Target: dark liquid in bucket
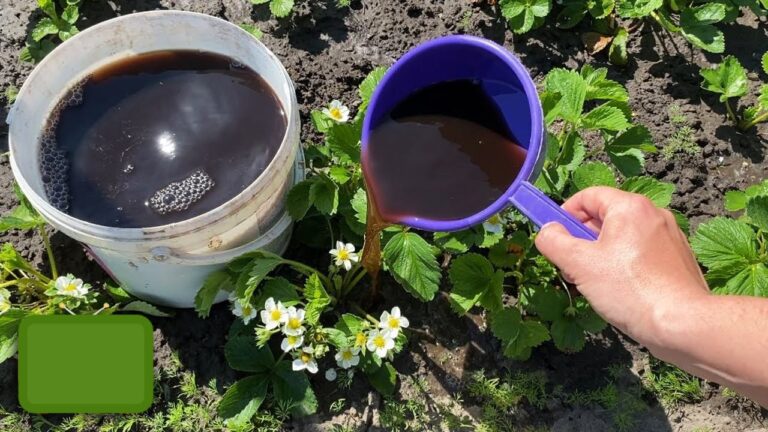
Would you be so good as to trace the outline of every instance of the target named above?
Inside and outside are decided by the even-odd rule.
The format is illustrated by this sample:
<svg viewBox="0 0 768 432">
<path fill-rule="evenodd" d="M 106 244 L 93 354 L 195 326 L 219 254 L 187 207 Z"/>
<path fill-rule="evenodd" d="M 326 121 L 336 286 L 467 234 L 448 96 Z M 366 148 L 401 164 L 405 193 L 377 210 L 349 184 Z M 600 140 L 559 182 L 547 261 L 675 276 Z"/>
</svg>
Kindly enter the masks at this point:
<svg viewBox="0 0 768 432">
<path fill-rule="evenodd" d="M 281 105 L 274 92 L 259 74 L 225 56 L 195 51 L 160 51 L 127 58 L 98 69 L 73 88 L 54 110 L 41 144 L 41 171 L 49 202 L 79 219 L 102 225 L 128 228 L 158 226 L 191 218 L 218 207 L 238 194 L 258 177 L 275 156 L 286 131 L 286 119 Z"/>
<path fill-rule="evenodd" d="M 378 231 L 388 223 L 397 223 L 406 218 L 421 218 L 433 220 L 453 220 L 466 218 L 486 208 L 502 196 L 518 175 L 526 156 L 526 150 L 518 145 L 493 97 L 483 90 L 482 82 L 466 80 L 439 83 L 418 91 L 399 103 L 372 131 L 363 157 L 369 197 L 369 212 L 364 263 L 371 273 L 378 264 Z"/>
</svg>

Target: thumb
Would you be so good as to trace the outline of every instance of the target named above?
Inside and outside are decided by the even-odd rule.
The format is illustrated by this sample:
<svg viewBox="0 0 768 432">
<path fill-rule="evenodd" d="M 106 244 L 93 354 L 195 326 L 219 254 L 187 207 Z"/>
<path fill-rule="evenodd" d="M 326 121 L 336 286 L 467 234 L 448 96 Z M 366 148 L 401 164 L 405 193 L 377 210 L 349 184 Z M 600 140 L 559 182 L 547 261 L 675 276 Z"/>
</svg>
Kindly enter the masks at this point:
<svg viewBox="0 0 768 432">
<path fill-rule="evenodd" d="M 578 275 L 588 264 L 592 260 L 589 256 L 592 249 L 595 245 L 590 241 L 577 238 L 571 235 L 563 225 L 555 222 L 551 222 L 543 226 L 536 237 L 535 242 L 536 246 L 540 252 L 554 264 L 561 269 L 566 277 L 571 280 L 578 279 Z"/>
</svg>

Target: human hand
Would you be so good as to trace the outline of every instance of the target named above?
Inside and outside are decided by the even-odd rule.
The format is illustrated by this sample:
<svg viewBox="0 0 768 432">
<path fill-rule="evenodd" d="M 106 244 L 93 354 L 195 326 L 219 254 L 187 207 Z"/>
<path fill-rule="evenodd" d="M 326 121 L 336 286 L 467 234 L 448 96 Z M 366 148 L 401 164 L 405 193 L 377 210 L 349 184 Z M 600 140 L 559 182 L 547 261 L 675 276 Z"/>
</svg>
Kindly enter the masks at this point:
<svg viewBox="0 0 768 432">
<path fill-rule="evenodd" d="M 653 351 L 655 347 L 663 347 L 667 342 L 663 340 L 667 318 L 675 314 L 675 309 L 684 308 L 708 296 L 709 290 L 685 236 L 679 228 L 671 211 L 657 208 L 647 197 L 607 187 L 593 187 L 577 193 L 563 204 L 563 208 L 599 234 L 597 242 L 574 238 L 562 225 L 555 223 L 544 225 L 536 239 L 536 245 L 540 252 L 561 269 L 565 278 L 576 285 L 577 289 L 587 298 L 597 313 L 616 327 Z"/>
</svg>

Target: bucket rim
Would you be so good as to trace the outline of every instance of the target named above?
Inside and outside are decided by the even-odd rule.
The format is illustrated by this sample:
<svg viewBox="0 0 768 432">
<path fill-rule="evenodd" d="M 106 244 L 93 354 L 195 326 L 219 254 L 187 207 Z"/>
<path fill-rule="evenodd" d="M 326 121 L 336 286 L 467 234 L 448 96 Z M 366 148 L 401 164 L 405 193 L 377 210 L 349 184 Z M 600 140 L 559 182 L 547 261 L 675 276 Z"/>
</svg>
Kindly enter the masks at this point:
<svg viewBox="0 0 768 432">
<path fill-rule="evenodd" d="M 268 175 L 273 175 L 278 160 L 287 160 L 288 170 L 292 169 L 299 145 L 292 142 L 291 135 L 299 120 L 298 107 L 294 83 L 280 59 L 262 42 L 238 26 L 223 19 L 205 14 L 196 12 L 169 10 L 156 10 L 134 13 L 114 18 L 94 25 L 80 32 L 58 46 L 41 61 L 32 71 L 20 89 L 17 100 L 11 108 L 6 121 L 10 126 L 8 136 L 10 165 L 15 179 L 22 191 L 35 205 L 42 208 L 41 213 L 49 220 L 66 227 L 70 231 L 79 232 L 88 237 L 96 237 L 106 240 L 135 241 L 162 240 L 172 238 L 199 231 L 228 217 L 244 208 Z M 30 90 L 36 78 L 57 61 L 56 51 L 62 52 L 61 48 L 74 45 L 80 40 L 105 29 L 128 21 L 147 19 L 195 18 L 212 24 L 212 26 L 227 27 L 246 40 L 256 49 L 261 49 L 277 68 L 288 93 L 288 107 L 281 103 L 286 116 L 286 129 L 276 153 L 263 172 L 239 193 L 215 208 L 185 220 L 157 226 L 133 228 L 123 228 L 97 224 L 76 218 L 65 212 L 58 210 L 30 186 L 16 160 L 12 124 L 16 106 Z M 92 69 L 87 67 L 82 70 L 82 76 Z"/>
</svg>

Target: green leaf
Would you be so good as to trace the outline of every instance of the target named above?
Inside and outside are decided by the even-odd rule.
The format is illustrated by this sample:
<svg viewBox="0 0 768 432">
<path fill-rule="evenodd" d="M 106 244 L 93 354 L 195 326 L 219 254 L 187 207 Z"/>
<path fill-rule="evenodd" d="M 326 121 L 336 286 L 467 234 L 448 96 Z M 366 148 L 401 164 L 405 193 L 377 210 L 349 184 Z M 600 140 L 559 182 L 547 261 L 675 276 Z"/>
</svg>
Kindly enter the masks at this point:
<svg viewBox="0 0 768 432">
<path fill-rule="evenodd" d="M 285 17 L 289 15 L 294 6 L 294 0 L 271 0 L 269 6 L 271 13 L 275 16 L 279 18 Z"/>
<path fill-rule="evenodd" d="M 624 102 L 628 101 L 628 93 L 624 86 L 617 82 L 606 78 L 607 74 L 607 68 L 601 68 L 595 69 L 588 65 L 584 65 L 581 71 L 581 75 L 584 79 L 587 85 L 586 100 L 615 100 Z"/>
<path fill-rule="evenodd" d="M 387 243 L 383 250 L 383 258 L 391 274 L 410 294 L 423 301 L 432 300 L 439 287 L 441 273 L 439 265 L 430 244 L 417 234 L 410 232 L 401 232 L 394 235 Z"/>
<path fill-rule="evenodd" d="M 37 0 L 38 6 L 47 16 L 53 19 L 59 19 L 56 11 L 56 6 L 54 0 Z"/>
<path fill-rule="evenodd" d="M 309 325 L 313 325 L 317 323 L 323 310 L 331 303 L 331 299 L 323 286 L 318 274 L 314 273 L 307 279 L 304 288 L 304 296 L 307 302 L 306 308 L 305 319 Z"/>
<path fill-rule="evenodd" d="M 75 24 L 79 17 L 79 11 L 77 5 L 68 5 L 63 11 L 61 17 L 63 20 L 72 25 Z"/>
<path fill-rule="evenodd" d="M 546 328 L 539 322 L 522 320 L 520 313 L 517 309 L 506 308 L 491 315 L 491 329 L 494 335 L 501 340 L 504 354 L 509 357 L 521 360 L 525 360 L 530 356 L 531 348 L 539 345 L 543 342 L 549 339 L 549 333 Z"/>
<path fill-rule="evenodd" d="M 579 122 L 582 112 L 587 90 L 587 85 L 583 78 L 575 71 L 557 68 L 550 71 L 547 75 L 545 81 L 545 87 L 546 91 L 556 96 L 557 101 L 553 109 L 554 112 L 565 120 L 575 124 Z"/>
<path fill-rule="evenodd" d="M 563 313 L 570 303 L 568 296 L 564 291 L 547 286 L 536 289 L 532 297 L 531 302 L 535 311 L 541 319 L 548 321 L 556 321 L 563 318 Z"/>
<path fill-rule="evenodd" d="M 125 312 L 137 312 L 142 313 L 146 315 L 157 317 L 171 317 L 172 315 L 168 313 L 162 311 L 153 305 L 143 301 L 136 300 L 131 302 L 120 308 L 120 311 Z"/>
<path fill-rule="evenodd" d="M 311 118 L 314 125 L 318 132 L 325 133 L 336 123 L 327 116 L 320 110 L 311 110 Z"/>
<path fill-rule="evenodd" d="M 217 295 L 221 290 L 230 288 L 232 283 L 230 277 L 227 272 L 219 270 L 212 273 L 207 277 L 203 285 L 195 296 L 195 309 L 199 316 L 203 318 L 208 317 L 212 305 Z"/>
<path fill-rule="evenodd" d="M 761 63 L 763 70 L 767 75 L 768 73 L 768 50 L 767 52 L 763 54 L 762 58 Z"/>
<path fill-rule="evenodd" d="M 643 18 L 647 16 L 652 12 L 660 8 L 663 4 L 663 0 L 622 0 L 616 6 L 616 10 L 619 15 L 624 18 Z"/>
<path fill-rule="evenodd" d="M 589 9 L 590 14 L 595 18 L 603 18 L 609 15 L 613 12 L 615 4 L 615 0 L 593 0 Z"/>
<path fill-rule="evenodd" d="M 508 239 L 503 239 L 491 248 L 488 253 L 488 258 L 494 266 L 505 268 L 514 268 L 519 261 L 524 258 L 531 246 L 531 242 L 526 232 L 522 231 L 517 231 Z"/>
<path fill-rule="evenodd" d="M 743 269 L 751 262 L 757 261 L 757 245 L 755 233 L 751 227 L 745 223 L 723 217 L 716 217 L 700 225 L 691 240 L 691 246 L 701 263 L 711 270 L 724 270 L 726 274 L 734 275 Z"/>
<path fill-rule="evenodd" d="M 344 123 L 333 123 L 326 133 L 326 142 L 334 155 L 343 163 L 360 163 L 360 141 L 362 129 L 360 121 L 352 121 Z"/>
<path fill-rule="evenodd" d="M 722 63 L 715 67 L 710 69 L 701 69 L 700 74 L 704 80 L 701 87 L 709 91 L 720 94 L 720 101 L 725 102 L 728 98 L 744 96 L 748 89 L 746 72 L 737 59 L 732 56 L 727 56 Z"/>
<path fill-rule="evenodd" d="M 253 375 L 240 380 L 227 389 L 220 402 L 218 408 L 218 415 L 224 419 L 235 419 L 235 421 L 248 421 L 257 411 L 266 398 L 268 381 L 264 376 L 258 375 Z"/>
<path fill-rule="evenodd" d="M 606 149 L 615 152 L 621 152 L 626 150 L 635 148 L 645 152 L 654 152 L 657 150 L 653 142 L 653 139 L 650 133 L 646 127 L 641 125 L 637 125 L 632 127 L 621 133 L 612 140 L 606 145 Z"/>
<path fill-rule="evenodd" d="M 269 3 L 272 0 L 249 0 L 252 2 L 250 3 L 256 4 L 256 5 Z"/>
<path fill-rule="evenodd" d="M 349 336 L 355 336 L 365 328 L 365 321 L 355 315 L 346 313 L 341 316 L 335 326 L 335 328 L 343 332 Z"/>
<path fill-rule="evenodd" d="M 556 24 L 559 28 L 566 29 L 571 29 L 581 22 L 588 11 L 587 10 L 584 3 L 579 1 L 566 3 L 556 18 Z"/>
<path fill-rule="evenodd" d="M 42 18 L 36 25 L 31 32 L 31 36 L 34 41 L 38 42 L 47 36 L 53 34 L 57 34 L 59 30 L 58 26 L 54 22 L 51 18 Z"/>
<path fill-rule="evenodd" d="M 309 180 L 304 180 L 298 183 L 287 193 L 286 204 L 289 215 L 296 221 L 303 219 L 310 207 L 312 202 L 310 198 L 310 190 L 314 182 L 314 178 Z"/>
<path fill-rule="evenodd" d="M 584 331 L 574 320 L 568 319 L 562 319 L 552 323 L 551 330 L 551 335 L 556 347 L 562 351 L 567 352 L 577 352 L 582 350 L 585 344 L 585 336 Z"/>
<path fill-rule="evenodd" d="M 761 111 L 765 111 L 768 112 L 768 84 L 763 84 L 761 87 L 760 92 L 758 98 L 758 102 Z"/>
<path fill-rule="evenodd" d="M 367 196 L 365 190 L 359 188 L 355 193 L 350 203 L 355 212 L 356 220 L 362 224 L 366 224 L 367 220 Z"/>
<path fill-rule="evenodd" d="M 620 27 L 616 33 L 609 49 L 609 59 L 611 63 L 622 67 L 628 63 L 627 44 L 628 38 L 629 36 L 627 31 L 624 27 Z"/>
<path fill-rule="evenodd" d="M 535 17 L 546 17 L 550 12 L 552 5 L 550 0 L 528 0 L 528 4 L 530 9 Z M 605 0 L 610 1 L 612 0 Z"/>
<path fill-rule="evenodd" d="M 291 363 L 287 361 L 282 361 L 276 367 L 271 377 L 274 390 L 275 398 L 278 402 L 282 402 L 287 403 L 291 402 L 295 404 L 293 414 L 299 416 L 309 415 L 316 412 L 318 405 L 316 397 L 312 389 L 308 378 L 305 373 L 291 371 Z"/>
<path fill-rule="evenodd" d="M 460 315 L 466 314 L 475 304 L 479 303 L 491 312 L 499 310 L 503 308 L 502 296 L 504 276 L 503 271 L 495 271 L 490 262 L 484 256 L 474 253 L 461 255 L 453 261 L 449 271 L 449 277 L 453 285 L 453 289 L 450 295 L 451 304 L 454 310 Z"/>
<path fill-rule="evenodd" d="M 269 346 L 259 347 L 253 334 L 241 335 L 230 338 L 225 345 L 224 350 L 228 365 L 233 369 L 238 371 L 265 374 L 269 372 L 275 365 L 275 360 Z"/>
<path fill-rule="evenodd" d="M 619 131 L 629 128 L 631 125 L 621 110 L 613 106 L 601 105 L 587 113 L 582 119 L 582 125 L 588 129 L 600 130 Z"/>
<path fill-rule="evenodd" d="M 644 176 L 642 177 L 633 177 L 626 179 L 620 188 L 625 191 L 636 193 L 643 195 L 650 199 L 657 207 L 663 208 L 668 206 L 671 202 L 675 188 L 674 184 L 660 181 L 651 177 Z"/>
<path fill-rule="evenodd" d="M 329 171 L 329 177 L 335 182 L 341 185 L 346 183 L 351 178 L 351 174 L 349 172 L 345 167 L 339 166 L 332 166 Z"/>
<path fill-rule="evenodd" d="M 482 236 L 479 231 L 473 228 L 452 232 L 435 232 L 433 235 L 433 243 L 445 251 L 450 253 L 454 253 L 458 254 L 465 253 L 472 247 L 482 242 Z"/>
<path fill-rule="evenodd" d="M 525 11 L 526 7 L 526 2 L 519 0 L 499 0 L 499 6 L 503 17 L 509 20 L 517 16 Z"/>
<path fill-rule="evenodd" d="M 263 35 L 263 32 L 256 26 L 252 24 L 248 23 L 243 23 L 238 26 L 247 32 L 252 36 L 257 39 L 261 39 Z"/>
<path fill-rule="evenodd" d="M 317 209 L 322 213 L 327 215 L 331 215 L 335 214 L 338 208 L 339 200 L 339 189 L 337 184 L 333 182 L 330 178 L 321 175 L 314 177 L 318 180 L 313 181 L 309 190 L 309 198 Z"/>
<path fill-rule="evenodd" d="M 525 33 L 529 31 L 533 28 L 535 21 L 535 17 L 532 10 L 530 8 L 526 7 L 521 14 L 515 16 L 508 20 L 508 24 L 510 28 L 515 33 L 520 34 Z M 511 0 L 516 1 L 518 0 Z"/>
<path fill-rule="evenodd" d="M 590 162 L 580 166 L 573 172 L 572 183 L 577 190 L 582 190 L 594 186 L 607 186 L 616 187 L 617 185 L 614 174 L 609 166 L 601 162 Z"/>
<path fill-rule="evenodd" d="M 241 291 L 241 286 L 237 286 L 237 297 L 246 301 L 250 301 L 257 287 L 265 280 L 269 273 L 284 262 L 280 257 L 270 254 L 255 257 L 247 274 L 248 278 L 246 282 L 244 291 Z"/>
<path fill-rule="evenodd" d="M 322 331 L 327 337 L 328 342 L 337 348 L 343 348 L 349 346 L 347 335 L 343 331 L 333 328 L 323 328 Z"/>
<path fill-rule="evenodd" d="M 358 93 L 362 101 L 359 111 L 364 112 L 376 88 L 383 78 L 387 70 L 385 67 L 375 67 L 366 77 L 359 86 Z"/>
<path fill-rule="evenodd" d="M 59 38 L 63 41 L 65 41 L 71 37 L 79 33 L 79 30 L 74 26 L 67 24 L 65 24 L 58 34 Z"/>
<path fill-rule="evenodd" d="M 18 335 L 14 333 L 13 335 L 7 338 L 0 337 L 0 364 L 9 358 L 16 354 L 18 346 Z"/>
<path fill-rule="evenodd" d="M 723 53 L 725 46 L 724 36 L 722 32 L 711 24 L 716 23 L 724 19 L 726 14 L 726 8 L 724 4 L 718 3 L 708 3 L 700 6 L 687 8 L 682 11 L 680 18 L 680 24 L 681 32 L 686 39 L 694 45 L 704 50 L 716 53 Z"/>
<path fill-rule="evenodd" d="M 0 218 L 0 232 L 12 229 L 27 230 L 36 228 L 45 225 L 45 221 L 35 210 L 23 205 L 19 205 L 9 214 Z"/>
<path fill-rule="evenodd" d="M 586 155 L 586 148 L 579 133 L 569 133 L 562 144 L 562 148 L 558 162 L 560 166 L 566 169 L 566 171 L 571 172 L 581 165 Z"/>
<path fill-rule="evenodd" d="M 728 280 L 724 286 L 715 288 L 714 291 L 718 294 L 742 295 L 753 296 L 768 297 L 768 269 L 763 263 L 755 263 L 747 266 L 729 280 Z"/>
<path fill-rule="evenodd" d="M 10 309 L 0 316 L 0 364 L 12 356 L 17 352 L 17 333 L 20 320 L 26 315 L 25 311 L 18 309 Z"/>
<path fill-rule="evenodd" d="M 746 214 L 754 225 L 755 224 L 760 230 L 768 231 L 768 196 L 760 196 L 749 199 L 746 205 Z"/>
<path fill-rule="evenodd" d="M 300 301 L 296 286 L 283 277 L 277 277 L 267 280 L 257 296 L 253 300 L 253 304 L 257 305 L 260 309 L 264 305 L 267 299 L 271 298 L 282 303 L 286 307 L 297 305 Z"/>
<path fill-rule="evenodd" d="M 737 211 L 745 209 L 747 201 L 747 196 L 744 192 L 736 190 L 726 191 L 724 198 L 724 206 L 726 210 L 731 211 Z"/>
<path fill-rule="evenodd" d="M 378 391 L 381 394 L 385 396 L 393 396 L 397 382 L 397 373 L 393 366 L 388 362 L 387 362 L 373 372 L 365 372 L 372 387 Z"/>
</svg>

